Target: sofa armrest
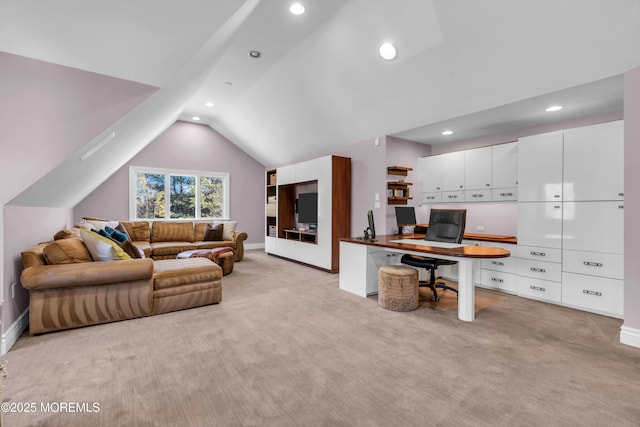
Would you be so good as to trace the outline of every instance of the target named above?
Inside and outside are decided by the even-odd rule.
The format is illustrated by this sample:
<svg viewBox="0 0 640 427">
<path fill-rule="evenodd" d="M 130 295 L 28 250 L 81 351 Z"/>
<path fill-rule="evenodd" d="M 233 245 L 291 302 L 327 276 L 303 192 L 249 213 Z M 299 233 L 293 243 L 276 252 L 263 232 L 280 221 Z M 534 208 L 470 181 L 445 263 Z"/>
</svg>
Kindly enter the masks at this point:
<svg viewBox="0 0 640 427">
<path fill-rule="evenodd" d="M 81 286 L 91 286 L 149 279 L 153 277 L 154 267 L 153 260 L 146 258 L 128 260 L 49 265 L 39 265 L 26 268 L 21 275 L 21 282 L 23 287 L 29 290 L 39 290 Z"/>
<path fill-rule="evenodd" d="M 244 253 L 244 243 L 243 245 L 244 240 L 246 240 L 248 236 L 246 232 L 234 232 L 233 236 L 233 240 L 234 240 L 236 244 L 235 253 L 235 261 L 240 261 L 243 259 Z"/>
</svg>

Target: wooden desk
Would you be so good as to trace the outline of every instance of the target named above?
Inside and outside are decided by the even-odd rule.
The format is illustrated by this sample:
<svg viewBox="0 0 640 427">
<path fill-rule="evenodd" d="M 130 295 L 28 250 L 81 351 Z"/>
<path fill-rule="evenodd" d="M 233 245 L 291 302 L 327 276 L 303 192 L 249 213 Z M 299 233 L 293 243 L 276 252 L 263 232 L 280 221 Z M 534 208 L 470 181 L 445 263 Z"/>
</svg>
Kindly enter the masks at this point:
<svg viewBox="0 0 640 427">
<path fill-rule="evenodd" d="M 419 240 L 424 240 L 424 233 L 403 236 L 391 235 L 376 236 L 376 241 L 366 241 L 354 238 L 344 238 L 340 240 L 340 269 L 339 288 L 364 297 L 377 292 L 378 269 L 380 265 L 399 262 L 389 260 L 388 253 L 401 254 L 425 255 L 434 258 L 458 261 L 458 317 L 465 321 L 473 321 L 475 316 L 475 290 L 472 277 L 474 259 L 500 258 L 509 257 L 511 253 L 504 249 L 480 246 L 463 245 L 453 248 L 422 244 Z M 408 240 L 405 243 L 399 240 Z"/>
</svg>

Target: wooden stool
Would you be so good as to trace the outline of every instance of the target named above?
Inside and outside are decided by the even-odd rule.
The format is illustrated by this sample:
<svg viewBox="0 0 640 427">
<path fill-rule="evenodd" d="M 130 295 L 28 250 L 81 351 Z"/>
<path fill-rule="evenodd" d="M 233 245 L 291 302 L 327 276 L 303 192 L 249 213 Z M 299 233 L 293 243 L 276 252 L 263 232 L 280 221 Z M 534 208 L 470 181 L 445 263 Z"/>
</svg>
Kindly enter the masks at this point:
<svg viewBox="0 0 640 427">
<path fill-rule="evenodd" d="M 378 281 L 378 305 L 386 309 L 396 311 L 411 311 L 417 309 L 419 305 L 419 290 L 418 271 L 414 268 L 406 266 L 396 265 L 384 265 L 379 268 Z"/>
</svg>

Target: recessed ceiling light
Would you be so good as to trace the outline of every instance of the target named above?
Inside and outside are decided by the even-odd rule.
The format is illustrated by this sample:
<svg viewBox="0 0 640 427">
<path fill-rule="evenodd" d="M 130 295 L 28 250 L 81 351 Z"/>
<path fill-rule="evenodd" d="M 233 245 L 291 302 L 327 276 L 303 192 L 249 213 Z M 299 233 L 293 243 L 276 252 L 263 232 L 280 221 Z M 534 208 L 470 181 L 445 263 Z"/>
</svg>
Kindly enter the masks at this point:
<svg viewBox="0 0 640 427">
<path fill-rule="evenodd" d="M 454 132 L 450 130 L 446 130 L 442 132 L 442 135 L 452 135 Z"/>
<path fill-rule="evenodd" d="M 565 107 L 558 105 L 554 105 L 556 106 L 551 106 L 545 109 L 546 112 L 553 112 L 558 111 L 563 109 Z"/>
<path fill-rule="evenodd" d="M 395 47 L 395 46 L 390 43 L 385 43 L 380 46 L 379 51 L 380 56 L 384 59 L 389 61 L 395 59 L 397 55 L 397 51 Z"/>
<path fill-rule="evenodd" d="M 262 55 L 262 53 L 260 51 L 256 50 L 252 50 L 248 52 L 248 55 L 252 58 L 256 59 L 261 57 Z"/>
<path fill-rule="evenodd" d="M 206 101 L 205 106 L 209 107 L 213 107 L 214 106 L 213 102 L 207 102 Z"/>
<path fill-rule="evenodd" d="M 196 116 L 194 116 L 191 118 L 195 121 L 199 121 L 201 120 L 200 117 Z"/>
<path fill-rule="evenodd" d="M 305 12 L 305 8 L 302 4 L 298 3 L 293 3 L 290 7 L 290 12 L 295 15 L 300 15 L 304 13 Z"/>
</svg>

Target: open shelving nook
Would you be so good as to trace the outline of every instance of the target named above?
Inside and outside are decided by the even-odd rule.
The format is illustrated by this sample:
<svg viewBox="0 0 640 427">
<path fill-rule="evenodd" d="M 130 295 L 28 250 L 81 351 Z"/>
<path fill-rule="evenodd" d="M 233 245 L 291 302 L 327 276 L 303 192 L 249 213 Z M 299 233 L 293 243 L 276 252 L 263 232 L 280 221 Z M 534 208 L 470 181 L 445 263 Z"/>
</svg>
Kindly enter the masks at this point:
<svg viewBox="0 0 640 427">
<path fill-rule="evenodd" d="M 316 244 L 318 237 L 317 231 L 309 229 L 312 225 L 315 228 L 318 224 L 302 224 L 298 222 L 296 208 L 299 195 L 303 193 L 317 193 L 318 189 L 318 180 L 303 182 L 278 186 L 277 233 L 277 237 L 292 240 L 296 240 L 302 242 Z"/>
<path fill-rule="evenodd" d="M 413 183 L 402 180 L 397 180 L 393 181 L 388 181 L 387 184 L 388 193 L 387 202 L 390 205 L 406 205 L 410 199 L 411 200 L 409 188 Z M 397 176 L 407 176 L 409 171 L 413 170 L 412 168 L 399 166 L 389 166 L 387 169 L 387 174 Z"/>
</svg>

